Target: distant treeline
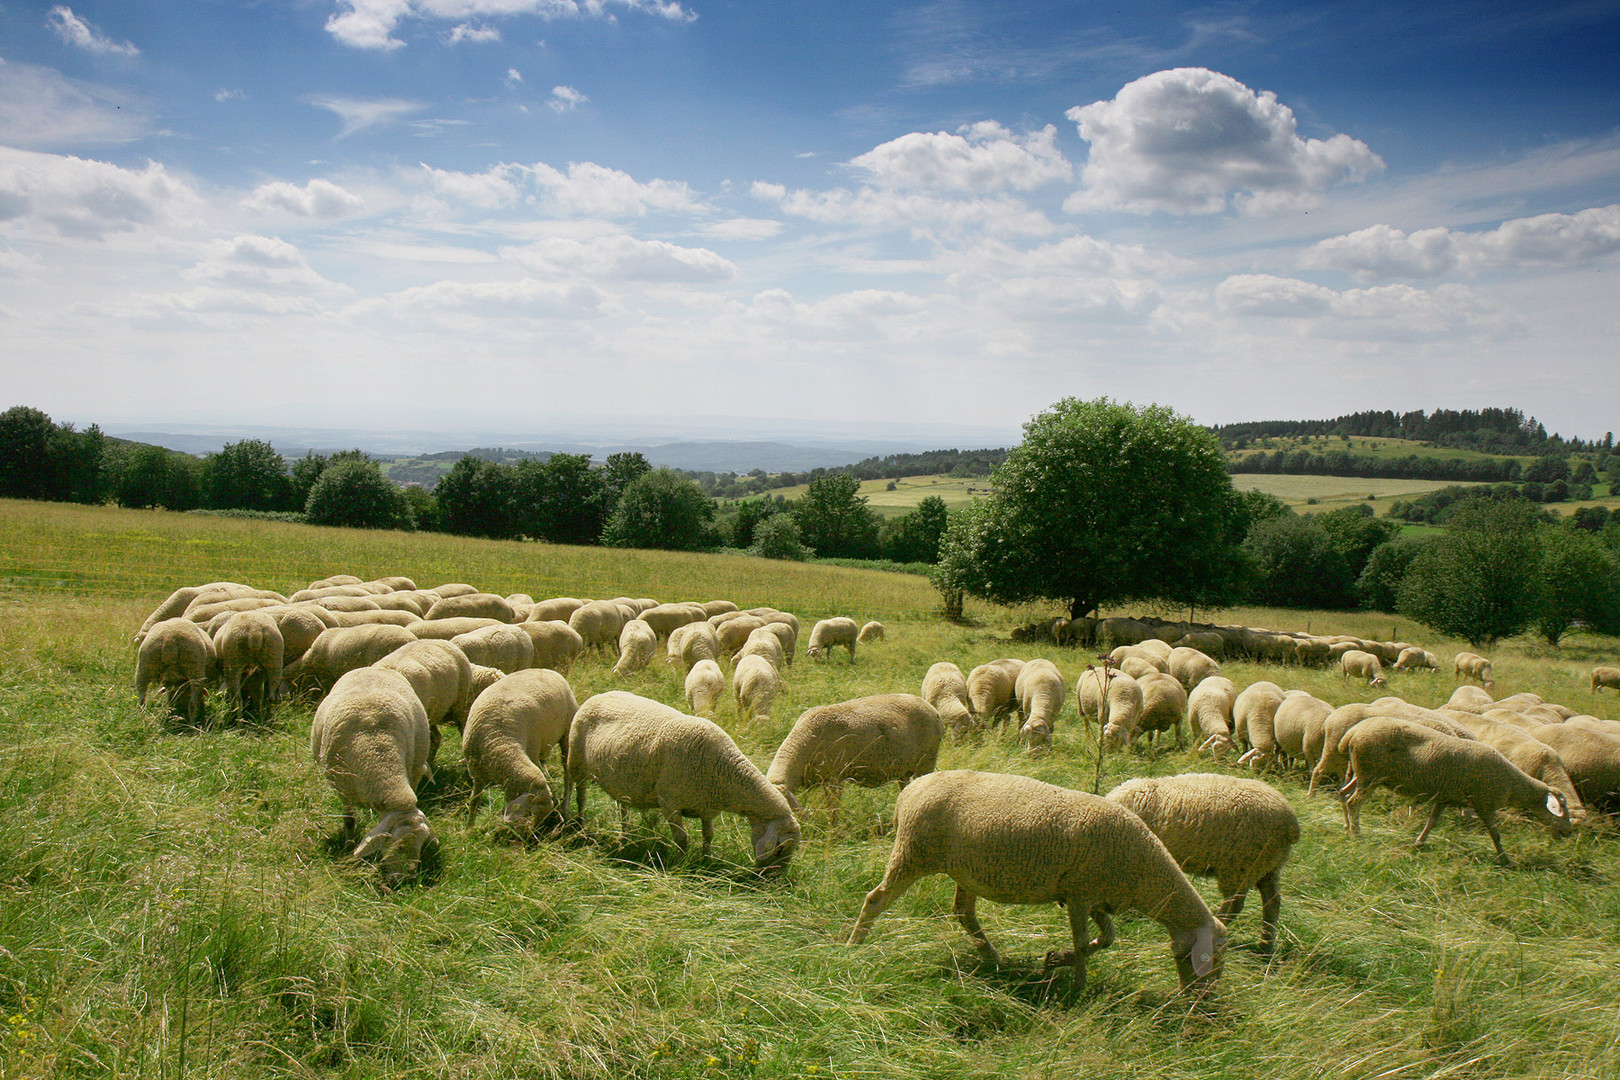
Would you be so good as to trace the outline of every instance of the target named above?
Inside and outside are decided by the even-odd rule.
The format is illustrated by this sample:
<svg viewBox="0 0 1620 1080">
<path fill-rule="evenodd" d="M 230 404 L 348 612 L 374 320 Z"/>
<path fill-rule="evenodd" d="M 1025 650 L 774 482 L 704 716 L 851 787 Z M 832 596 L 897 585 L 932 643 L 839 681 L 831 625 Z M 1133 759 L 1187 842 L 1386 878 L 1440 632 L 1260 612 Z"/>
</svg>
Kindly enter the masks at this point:
<svg viewBox="0 0 1620 1080">
<path fill-rule="evenodd" d="M 869 457 L 852 465 L 826 470 L 831 474 L 851 474 L 864 481 L 888 478 L 895 479 L 914 476 L 947 475 L 960 478 L 987 477 L 1006 460 L 1008 448 L 988 448 L 965 451 L 952 448 L 918 453 L 893 454 L 882 457 Z"/>
<path fill-rule="evenodd" d="M 1511 481 L 1521 479 L 1520 463 L 1511 459 L 1451 459 L 1410 455 L 1389 458 L 1338 450 L 1322 452 L 1277 450 L 1269 453 L 1262 451 L 1230 460 L 1227 471 L 1234 473 L 1259 473 L 1377 478 L 1422 479 L 1461 481 Z"/>
<path fill-rule="evenodd" d="M 1263 438 L 1313 436 L 1348 436 L 1402 438 L 1447 447 L 1501 454 L 1563 455 L 1613 449 L 1612 431 L 1601 440 L 1567 439 L 1556 433 L 1549 436 L 1543 424 L 1515 408 L 1490 408 L 1478 410 L 1436 410 L 1430 414 L 1420 410 L 1397 414 L 1391 410 L 1355 412 L 1327 420 L 1270 420 L 1220 425 L 1212 428 L 1226 448 L 1241 449 L 1253 440 Z"/>
</svg>

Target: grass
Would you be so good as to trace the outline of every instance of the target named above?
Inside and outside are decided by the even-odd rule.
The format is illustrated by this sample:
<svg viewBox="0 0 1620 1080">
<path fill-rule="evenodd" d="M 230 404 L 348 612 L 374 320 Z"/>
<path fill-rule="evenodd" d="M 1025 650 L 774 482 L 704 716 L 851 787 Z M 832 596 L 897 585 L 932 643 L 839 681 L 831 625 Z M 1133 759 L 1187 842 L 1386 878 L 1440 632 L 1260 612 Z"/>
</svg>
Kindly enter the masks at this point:
<svg viewBox="0 0 1620 1080">
<path fill-rule="evenodd" d="M 880 479 L 861 482 L 859 493 L 873 510 L 883 517 L 897 517 L 909 512 L 929 496 L 938 496 L 953 510 L 965 506 L 974 498 L 988 495 L 991 489 L 989 477 L 960 478 L 943 475 L 927 475 L 896 479 Z M 808 484 L 771 490 L 771 496 L 780 495 L 791 500 L 802 496 L 808 491 Z M 896 484 L 894 490 L 887 490 L 890 483 Z"/>
<path fill-rule="evenodd" d="M 1411 456 L 1428 459 L 1479 461 L 1519 460 L 1524 465 L 1536 460 L 1535 455 L 1514 455 L 1492 454 L 1472 450 L 1428 445 L 1420 441 L 1397 438 L 1355 436 L 1345 439 L 1335 436 L 1289 437 L 1254 439 L 1243 451 L 1226 451 L 1228 459 L 1239 458 L 1263 450 L 1268 452 L 1306 450 L 1318 453 L 1341 451 L 1360 456 L 1380 458 L 1400 458 Z"/>
<path fill-rule="evenodd" d="M 1462 486 L 1453 481 L 1439 481 L 1254 473 L 1232 474 L 1233 485 L 1240 491 L 1256 489 L 1276 496 L 1300 512 L 1321 512 L 1349 505 L 1368 503 L 1379 513 L 1385 513 L 1395 499 L 1408 498 L 1450 486 Z"/>
<path fill-rule="evenodd" d="M 341 856 L 337 801 L 308 760 L 309 706 L 283 706 L 265 729 L 180 730 L 133 702 L 130 631 L 175 585 L 225 578 L 290 588 L 333 572 L 406 573 L 425 585 L 461 579 L 498 591 L 776 602 L 808 619 L 836 612 L 884 619 L 890 637 L 846 661 L 796 662 L 776 717 L 744 724 L 727 704 L 719 720 L 761 765 L 803 707 L 867 693 L 915 689 L 929 663 L 1047 655 L 1073 680 L 1088 658 L 1075 650 L 1010 640 L 1013 629 L 1052 612 L 970 607 L 968 625 L 944 624 L 927 583 L 911 576 L 745 559 L 556 548 L 3 501 L 0 524 L 0 1077 L 699 1077 L 1180 1076 L 1610 1077 L 1620 1073 L 1620 1025 L 1613 1006 L 1613 958 L 1620 941 L 1620 841 L 1607 823 L 1562 843 L 1521 822 L 1503 829 L 1512 863 L 1499 867 L 1479 825 L 1449 813 L 1423 852 L 1409 848 L 1423 813 L 1382 794 L 1364 808 L 1362 839 L 1346 840 L 1334 801 L 1305 797 L 1299 777 L 1274 779 L 1300 812 L 1304 834 L 1285 873 L 1281 947 L 1269 962 L 1253 953 L 1258 901 L 1239 919 L 1217 998 L 1195 1011 L 1178 995 L 1164 933 L 1147 919 L 1121 919 L 1119 944 L 1092 960 L 1086 989 L 1040 983 L 1039 957 L 1067 932 L 1059 909 L 980 905 L 986 929 L 1007 959 L 999 970 L 982 964 L 951 917 L 948 879 L 919 881 L 854 949 L 840 943 L 888 855 L 894 789 L 847 789 L 836 825 L 816 792 L 801 854 L 782 878 L 761 882 L 749 867 L 746 823 L 722 817 L 713 859 L 679 861 L 662 823 L 643 820 L 621 838 L 607 800 L 593 792 L 582 834 L 517 843 L 486 814 L 472 831 L 463 826 L 469 784 L 453 733 L 421 798 L 437 837 L 419 880 L 389 894 Z M 1615 697 L 1587 698 L 1583 672 L 1616 653 L 1614 639 L 1575 638 L 1559 650 L 1517 641 L 1495 652 L 1499 694 L 1525 689 L 1620 717 Z M 1052 755 L 1032 760 L 999 736 L 945 746 L 940 766 L 1015 771 L 1089 790 L 1096 759 L 1069 705 Z M 1221 615 L 1253 624 L 1403 637 L 1442 653 L 1458 647 L 1388 615 L 1242 609 Z M 1265 677 L 1339 703 L 1369 696 L 1330 673 L 1227 663 L 1239 685 Z M 621 682 L 598 657 L 570 674 L 579 697 L 618 685 L 677 704 L 680 680 L 661 668 Z M 1190 751 L 1112 755 L 1104 780 L 1211 767 Z M 1432 705 L 1451 692 L 1448 676 L 1394 674 L 1390 691 Z"/>
</svg>

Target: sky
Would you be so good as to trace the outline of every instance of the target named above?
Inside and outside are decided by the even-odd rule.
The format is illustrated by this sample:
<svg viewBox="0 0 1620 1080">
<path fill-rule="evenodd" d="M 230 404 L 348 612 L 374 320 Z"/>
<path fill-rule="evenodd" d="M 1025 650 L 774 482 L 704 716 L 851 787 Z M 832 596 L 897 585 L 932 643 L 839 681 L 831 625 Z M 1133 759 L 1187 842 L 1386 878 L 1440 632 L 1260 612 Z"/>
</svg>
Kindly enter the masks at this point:
<svg viewBox="0 0 1620 1080">
<path fill-rule="evenodd" d="M 1165 404 L 1202 423 L 1333 416 L 1353 410 L 1518 407 L 1565 435 L 1597 437 L 1620 426 L 1620 0 L 1138 4 L 677 0 L 0 0 L 0 406 L 32 404 L 60 421 L 528 431 L 590 424 L 626 438 L 654 424 L 705 439 L 790 425 L 1004 433 L 1066 396 Z"/>
</svg>

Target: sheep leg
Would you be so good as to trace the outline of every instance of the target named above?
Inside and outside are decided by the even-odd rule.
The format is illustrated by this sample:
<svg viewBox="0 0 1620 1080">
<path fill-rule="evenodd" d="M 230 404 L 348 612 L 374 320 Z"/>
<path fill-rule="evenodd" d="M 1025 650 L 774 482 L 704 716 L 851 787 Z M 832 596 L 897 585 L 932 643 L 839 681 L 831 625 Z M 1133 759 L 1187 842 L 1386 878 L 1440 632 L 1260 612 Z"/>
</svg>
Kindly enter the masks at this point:
<svg viewBox="0 0 1620 1080">
<path fill-rule="evenodd" d="M 469 804 L 466 826 L 472 827 L 482 806 L 483 800 L 483 786 L 475 780 Z"/>
<path fill-rule="evenodd" d="M 681 820 L 681 813 L 677 810 L 665 808 L 664 813 L 674 837 L 679 852 L 683 857 L 687 854 L 689 845 L 689 838 L 685 827 Z"/>
<path fill-rule="evenodd" d="M 953 904 L 953 911 L 983 958 L 992 964 L 999 964 L 1000 960 L 998 953 L 989 942 L 976 915 L 976 906 L 977 896 L 958 885 L 956 889 Z"/>
<path fill-rule="evenodd" d="M 1263 901 L 1262 914 L 1262 925 L 1259 947 L 1262 954 L 1268 955 L 1272 952 L 1275 942 L 1281 902 L 1278 871 L 1274 869 L 1258 880 L 1257 885 Z"/>
<path fill-rule="evenodd" d="M 708 857 L 711 849 L 714 832 L 713 818 L 709 816 L 701 817 L 701 833 L 702 841 L 700 854 L 704 858 Z"/>
<path fill-rule="evenodd" d="M 1500 834 L 1495 822 L 1495 816 L 1493 811 L 1480 811 L 1476 806 L 1475 811 L 1486 828 L 1494 844 L 1498 861 L 1504 865 L 1508 863 L 1508 859 L 1502 846 Z"/>
<path fill-rule="evenodd" d="M 1240 914 L 1245 906 L 1247 890 L 1236 882 L 1221 881 L 1218 886 L 1224 898 L 1217 915 L 1223 924 L 1228 924 Z"/>
<path fill-rule="evenodd" d="M 427 760 L 430 767 L 434 764 L 442 742 L 442 736 L 437 723 L 430 723 L 430 742 Z"/>
<path fill-rule="evenodd" d="M 1359 809 L 1362 802 L 1366 799 L 1368 792 L 1356 779 L 1352 779 L 1340 791 L 1343 802 L 1343 808 L 1348 836 L 1359 836 Z M 1348 789 L 1348 795 L 1344 794 Z"/>
<path fill-rule="evenodd" d="M 914 883 L 918 875 L 900 872 L 891 866 L 878 886 L 868 893 L 848 940 L 848 944 L 858 944 L 864 939 L 872 923 L 901 895 Z"/>
<path fill-rule="evenodd" d="M 1436 798 L 1426 822 L 1416 839 L 1414 843 L 1414 848 L 1421 847 L 1425 842 L 1430 832 L 1439 819 L 1443 810 L 1443 804 Z"/>
<path fill-rule="evenodd" d="M 1085 944 L 1089 931 L 1089 914 L 1084 904 L 1071 897 L 1066 904 L 1073 944 L 1073 949 L 1049 950 L 1042 963 L 1047 970 L 1069 964 L 1073 972 L 1073 985 L 1075 989 L 1083 988 L 1086 980 L 1086 961 L 1090 948 Z"/>
<path fill-rule="evenodd" d="M 1087 952 L 1093 952 L 1111 946 L 1116 939 L 1116 931 L 1110 915 L 1105 911 L 1099 909 L 1090 913 L 1092 918 L 1099 924 L 1099 935 L 1087 945 Z"/>
</svg>

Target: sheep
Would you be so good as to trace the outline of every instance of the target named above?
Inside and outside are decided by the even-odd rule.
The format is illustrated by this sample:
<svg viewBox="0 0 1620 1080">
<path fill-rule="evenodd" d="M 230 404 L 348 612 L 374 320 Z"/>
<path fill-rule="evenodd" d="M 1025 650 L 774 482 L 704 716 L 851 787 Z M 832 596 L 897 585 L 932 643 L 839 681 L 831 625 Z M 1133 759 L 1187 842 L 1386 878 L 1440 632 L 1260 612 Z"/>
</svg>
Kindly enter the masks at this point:
<svg viewBox="0 0 1620 1080">
<path fill-rule="evenodd" d="M 619 658 L 613 669 L 614 675 L 623 676 L 640 672 L 650 664 L 657 648 L 658 636 L 651 626 L 639 618 L 626 622 L 620 633 L 618 642 Z"/>
<path fill-rule="evenodd" d="M 1023 661 L 1010 658 L 1003 658 L 977 666 L 967 676 L 966 683 L 971 712 L 979 723 L 990 723 L 1001 713 L 1013 707 L 1016 702 L 1016 679 L 1023 666 Z"/>
<path fill-rule="evenodd" d="M 688 669 L 702 659 L 718 660 L 721 654 L 719 639 L 713 627 L 706 622 L 694 622 L 678 628 L 668 638 L 666 662 L 670 664 L 678 664 Z"/>
<path fill-rule="evenodd" d="M 1612 810 L 1620 799 L 1620 738 L 1605 732 L 1564 724 L 1551 724 L 1530 729 L 1529 735 L 1548 745 L 1558 754 L 1573 784 L 1587 806 Z"/>
<path fill-rule="evenodd" d="M 375 624 L 385 624 L 409 627 L 423 622 L 418 616 L 408 611 L 402 610 L 376 609 L 350 612 L 333 611 L 332 625 L 341 626 L 353 626 Z"/>
<path fill-rule="evenodd" d="M 378 660 L 371 666 L 394 671 L 404 676 L 423 705 L 430 724 L 429 766 L 435 762 L 442 738 L 438 725 L 450 724 L 462 731 L 477 692 L 474 688 L 472 664 L 463 650 L 453 642 L 436 639 L 419 639 L 404 645 Z"/>
<path fill-rule="evenodd" d="M 1220 774 L 1186 774 L 1128 780 L 1109 792 L 1105 798 L 1134 812 L 1161 841 L 1183 871 L 1190 876 L 1214 876 L 1223 901 L 1216 915 L 1226 925 L 1242 911 L 1248 890 L 1258 887 L 1262 900 L 1262 926 L 1259 942 L 1260 953 L 1270 955 L 1275 942 L 1280 905 L 1279 874 L 1301 832 L 1296 813 L 1281 792 L 1265 782 Z"/>
<path fill-rule="evenodd" d="M 1206 678 L 1220 675 L 1221 671 L 1220 666 L 1209 656 L 1194 648 L 1181 647 L 1172 649 L 1167 662 L 1167 671 L 1180 682 L 1184 689 L 1189 692 Z"/>
<path fill-rule="evenodd" d="M 565 777 L 574 794 L 577 817 L 583 818 L 587 782 L 594 779 L 621 807 L 621 816 L 633 809 L 658 809 L 664 814 L 683 856 L 689 848 L 681 817 L 697 817 L 701 820 L 703 857 L 710 853 L 714 816 L 723 811 L 740 813 L 750 820 L 756 866 L 771 870 L 786 865 L 797 848 L 801 834 L 791 801 L 756 768 L 721 728 L 709 720 L 684 715 L 661 703 L 621 691 L 611 691 L 588 698 L 576 711 L 569 735 Z"/>
<path fill-rule="evenodd" d="M 1177 648 L 1186 648 L 1199 651 L 1212 658 L 1224 654 L 1226 647 L 1226 637 L 1217 631 L 1192 631 L 1171 642 L 1172 655 Z"/>
<path fill-rule="evenodd" d="M 458 636 L 488 627 L 507 625 L 497 620 L 467 617 L 454 619 L 426 620 L 411 624 L 408 628 L 414 637 L 450 640 Z"/>
<path fill-rule="evenodd" d="M 1014 682 L 1019 713 L 1023 721 L 1019 734 L 1020 739 L 1030 751 L 1051 748 L 1055 722 L 1061 714 L 1065 699 L 1066 685 L 1064 678 L 1056 666 L 1048 660 L 1037 658 L 1024 664 Z"/>
<path fill-rule="evenodd" d="M 1594 731 L 1620 738 L 1620 721 L 1604 719 L 1589 715 L 1582 714 L 1572 717 L 1565 721 L 1566 726 Z"/>
<path fill-rule="evenodd" d="M 1138 680 L 1143 704 L 1137 727 L 1138 733 L 1148 735 L 1155 740 L 1158 732 L 1173 729 L 1178 750 L 1184 747 L 1183 723 L 1186 717 L 1188 697 L 1180 682 L 1170 675 L 1162 672 L 1152 672 Z"/>
<path fill-rule="evenodd" d="M 1432 671 L 1438 669 L 1438 659 L 1435 655 L 1416 646 L 1412 646 L 1402 650 L 1394 662 L 1394 667 L 1398 670 L 1406 671 L 1417 670 L 1428 670 Z"/>
<path fill-rule="evenodd" d="M 484 627 L 452 638 L 451 642 L 461 648 L 472 663 L 496 668 L 508 674 L 533 667 L 534 652 L 533 641 L 528 634 L 517 625 L 500 624 Z"/>
<path fill-rule="evenodd" d="M 641 613 L 640 619 L 652 628 L 658 638 L 664 639 L 676 628 L 708 617 L 697 613 L 703 609 L 685 604 L 660 604 Z"/>
<path fill-rule="evenodd" d="M 184 617 L 198 624 L 205 624 L 221 613 L 227 614 L 250 610 L 257 610 L 281 606 L 286 602 L 267 597 L 241 597 L 208 604 L 194 604 L 188 607 L 184 613 Z"/>
<path fill-rule="evenodd" d="M 878 621 L 869 621 L 861 626 L 857 636 L 857 641 L 862 644 L 883 640 L 886 634 L 884 624 Z"/>
<path fill-rule="evenodd" d="M 347 596 L 323 596 L 309 601 L 316 606 L 323 607 L 336 613 L 352 613 L 381 611 L 382 607 L 369 597 Z"/>
<path fill-rule="evenodd" d="M 740 712 L 747 719 L 769 719 L 776 696 L 784 685 L 777 668 L 766 657 L 755 654 L 738 658 L 732 677 L 733 694 Z"/>
<path fill-rule="evenodd" d="M 919 878 L 943 872 L 957 882 L 953 911 L 982 956 L 993 965 L 1001 961 L 977 920 L 976 905 L 980 895 L 1002 904 L 1063 904 L 1067 910 L 1074 948 L 1047 952 L 1043 965 L 1048 969 L 1070 964 L 1075 989 L 1085 985 L 1087 955 L 1116 940 L 1111 914 L 1132 908 L 1153 918 L 1168 930 L 1182 989 L 1214 983 L 1228 935 L 1163 844 L 1134 813 L 1105 799 L 1020 776 L 957 770 L 924 776 L 901 792 L 896 805 L 896 836 L 881 882 L 866 897 L 848 940 L 851 945 L 863 941 L 875 920 Z M 1099 937 L 1088 942 L 1090 918 L 1098 921 Z"/>
<path fill-rule="evenodd" d="M 1154 657 L 1167 668 L 1169 657 L 1173 650 L 1169 643 L 1157 637 L 1149 637 L 1137 643 L 1136 648 Z"/>
<path fill-rule="evenodd" d="M 610 602 L 592 601 L 573 611 L 568 617 L 569 626 L 580 634 L 586 648 L 594 648 L 608 651 L 616 648 L 618 637 L 626 620 L 624 609 Z"/>
<path fill-rule="evenodd" d="M 1517 767 L 1556 790 L 1564 796 L 1572 822 L 1579 824 L 1587 818 L 1588 812 L 1571 776 L 1559 754 L 1554 748 L 1517 727 L 1498 723 L 1477 715 L 1463 712 L 1453 712 L 1449 716 L 1470 732 L 1478 740 L 1493 747 Z"/>
<path fill-rule="evenodd" d="M 1095 643 L 1101 649 L 1111 649 L 1120 644 L 1134 644 L 1154 637 L 1154 630 L 1143 622 L 1131 618 L 1116 617 L 1101 620 L 1095 627 Z"/>
<path fill-rule="evenodd" d="M 138 706 L 145 707 L 147 690 L 155 684 L 168 690 L 171 709 L 183 715 L 188 724 L 197 725 L 202 719 L 207 685 L 213 679 L 217 664 L 217 653 L 212 641 L 199 625 L 182 616 L 162 620 L 147 628 L 137 651 L 136 693 Z"/>
<path fill-rule="evenodd" d="M 734 662 L 740 663 L 743 658 L 752 655 L 757 655 L 765 659 L 778 671 L 786 665 L 781 640 L 768 626 L 763 626 L 753 631 L 734 657 Z"/>
<path fill-rule="evenodd" d="M 311 754 L 342 802 L 345 839 L 354 837 L 357 806 L 377 810 L 379 820 L 354 849 L 353 857 L 363 859 L 380 853 L 384 884 L 393 884 L 414 870 L 432 830 L 417 804 L 416 787 L 432 773 L 427 761 L 430 724 L 419 699 L 405 678 L 397 672 L 367 667 L 344 673 L 315 711 L 311 729 Z"/>
<path fill-rule="evenodd" d="M 534 620 L 530 619 L 514 625 L 530 637 L 533 648 L 532 665 L 537 668 L 549 668 L 567 676 L 574 661 L 584 651 L 584 641 L 580 634 L 562 620 Z"/>
<path fill-rule="evenodd" d="M 1236 742 L 1261 749 L 1269 755 L 1274 739 L 1274 716 L 1284 697 L 1284 690 L 1274 683 L 1262 680 L 1252 684 L 1237 695 L 1233 708 L 1233 737 Z"/>
<path fill-rule="evenodd" d="M 1365 678 L 1372 687 L 1383 688 L 1386 684 L 1381 662 L 1375 654 L 1361 650 L 1350 650 L 1340 656 L 1341 671 L 1344 678 Z"/>
<path fill-rule="evenodd" d="M 282 677 L 284 641 L 275 617 L 265 611 L 242 611 L 232 614 L 221 627 L 214 644 L 230 705 L 239 716 L 263 719 L 267 702 L 277 692 Z"/>
<path fill-rule="evenodd" d="M 1295 641 L 1294 646 L 1295 660 L 1301 666 L 1326 667 L 1332 657 L 1332 645 L 1325 640 L 1318 638 L 1303 638 Z"/>
<path fill-rule="evenodd" d="M 1107 681 L 1106 699 L 1100 703 L 1100 715 L 1105 718 L 1100 735 L 1101 742 L 1116 749 L 1133 743 L 1139 733 L 1145 702 L 1141 684 L 1129 675 L 1118 673 Z"/>
<path fill-rule="evenodd" d="M 573 612 L 584 606 L 585 600 L 568 597 L 560 597 L 537 601 L 531 608 L 526 621 L 559 621 L 568 622 Z"/>
<path fill-rule="evenodd" d="M 362 580 L 354 575 L 342 574 L 334 574 L 310 584 L 304 591 L 315 591 L 335 587 L 356 587 L 363 584 Z"/>
<path fill-rule="evenodd" d="M 718 614 L 737 611 L 739 607 L 732 601 L 720 599 L 703 602 L 699 606 L 704 610 L 703 618 L 705 619 Z"/>
<path fill-rule="evenodd" d="M 1114 649 L 1107 655 L 1123 670 L 1127 660 L 1135 660 L 1153 670 L 1164 672 L 1168 672 L 1168 654 L 1162 657 L 1158 653 L 1138 645 L 1124 645 Z"/>
<path fill-rule="evenodd" d="M 283 679 L 297 688 L 311 688 L 323 693 L 329 690 L 344 673 L 373 664 L 398 648 L 417 640 L 407 629 L 384 624 L 342 628 L 330 628 L 322 632 L 298 661 L 283 667 Z"/>
<path fill-rule="evenodd" d="M 275 593 L 234 582 L 217 581 L 198 586 L 188 586 L 177 589 L 151 612 L 143 622 L 134 637 L 134 643 L 138 646 L 153 626 L 158 622 L 184 615 L 193 601 L 208 603 L 243 597 L 272 598 L 286 604 L 287 598 Z"/>
<path fill-rule="evenodd" d="M 858 631 L 857 625 L 854 620 L 846 617 L 838 617 L 818 621 L 813 628 L 807 646 L 807 656 L 814 660 L 825 659 L 831 648 L 840 645 L 847 647 L 850 663 L 854 663 Z"/>
<path fill-rule="evenodd" d="M 1352 778 L 1341 789 L 1348 833 L 1359 836 L 1359 807 L 1379 783 L 1400 793 L 1433 800 L 1432 810 L 1414 845 L 1421 848 L 1445 806 L 1469 806 L 1491 836 L 1499 860 L 1506 861 L 1494 816 L 1500 809 L 1514 808 L 1544 823 L 1559 837 L 1574 831 L 1564 797 L 1546 784 L 1525 774 L 1495 749 L 1477 741 L 1459 739 L 1409 721 L 1377 716 L 1358 723 L 1341 739 L 1340 751 L 1348 756 Z"/>
<path fill-rule="evenodd" d="M 1471 652 L 1459 652 L 1454 659 L 1454 677 L 1472 679 L 1479 682 L 1487 691 L 1495 686 L 1491 661 Z"/>
<path fill-rule="evenodd" d="M 1097 623 L 1096 619 L 1082 616 L 1075 618 L 1057 617 L 1053 623 L 1051 629 L 1054 642 L 1059 645 L 1072 645 L 1081 646 L 1089 643 L 1094 636 Z"/>
<path fill-rule="evenodd" d="M 784 621 L 767 621 L 766 625 L 754 633 L 767 632 L 776 637 L 782 649 L 783 666 L 791 667 L 793 663 L 798 633 L 796 626 Z"/>
<path fill-rule="evenodd" d="M 711 658 L 696 662 L 687 673 L 684 684 L 686 699 L 692 714 L 712 716 L 724 691 L 725 679 L 719 665 Z"/>
<path fill-rule="evenodd" d="M 712 625 L 723 656 L 734 658 L 754 631 L 767 625 L 765 620 L 760 617 L 744 613 Z"/>
<path fill-rule="evenodd" d="M 529 834 L 556 806 L 543 768 L 554 745 L 564 759 L 564 807 L 568 798 L 566 766 L 567 736 L 577 705 L 573 691 L 562 675 L 549 669 L 527 669 L 506 676 L 479 694 L 468 715 L 461 747 L 473 785 L 466 824 L 472 826 L 482 805 L 482 794 L 488 787 L 501 786 L 507 799 L 502 820 L 520 834 Z"/>
<path fill-rule="evenodd" d="M 907 782 L 934 769 L 944 729 L 938 712 L 922 698 L 912 694 L 885 694 L 859 698 L 811 708 L 800 715 L 775 754 L 766 773 L 767 779 L 789 796 L 806 787 L 827 784 L 832 786 L 832 803 L 836 808 L 845 781 L 872 788 L 892 781 Z"/>
<path fill-rule="evenodd" d="M 1331 704 L 1300 690 L 1291 690 L 1286 693 L 1272 715 L 1272 737 L 1269 749 L 1263 749 L 1259 745 L 1239 759 L 1239 764 L 1247 764 L 1258 770 L 1263 770 L 1274 762 L 1284 764 L 1295 761 L 1305 762 L 1308 754 L 1315 754 L 1322 739 L 1323 724 L 1335 708 Z"/>
<path fill-rule="evenodd" d="M 328 626 L 318 615 L 306 608 L 293 605 L 285 605 L 262 610 L 275 621 L 283 642 L 283 666 L 294 662 L 302 656 Z"/>
<path fill-rule="evenodd" d="M 967 681 L 958 665 L 950 662 L 939 662 L 932 665 L 925 674 L 920 694 L 936 711 L 955 736 L 960 736 L 973 727 L 973 716 L 968 694 Z"/>
<path fill-rule="evenodd" d="M 1599 688 L 1608 688 L 1620 691 L 1620 668 L 1600 666 L 1593 668 L 1590 674 L 1590 693 L 1595 696 Z"/>
<path fill-rule="evenodd" d="M 1237 693 L 1232 680 L 1221 676 L 1213 676 L 1201 681 L 1188 697 L 1188 713 L 1189 721 L 1200 741 L 1197 746 L 1197 752 L 1208 750 L 1217 760 L 1235 746 L 1232 737 L 1232 715 Z"/>
<path fill-rule="evenodd" d="M 435 594 L 438 599 L 477 594 L 479 591 L 476 587 L 466 583 L 455 582 L 438 585 L 426 591 Z"/>
<path fill-rule="evenodd" d="M 1443 708 L 1473 712 L 1481 712 L 1494 706 L 1495 702 L 1486 691 L 1479 687 L 1469 684 L 1457 686 Z"/>
</svg>

